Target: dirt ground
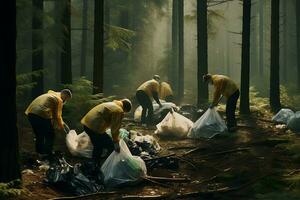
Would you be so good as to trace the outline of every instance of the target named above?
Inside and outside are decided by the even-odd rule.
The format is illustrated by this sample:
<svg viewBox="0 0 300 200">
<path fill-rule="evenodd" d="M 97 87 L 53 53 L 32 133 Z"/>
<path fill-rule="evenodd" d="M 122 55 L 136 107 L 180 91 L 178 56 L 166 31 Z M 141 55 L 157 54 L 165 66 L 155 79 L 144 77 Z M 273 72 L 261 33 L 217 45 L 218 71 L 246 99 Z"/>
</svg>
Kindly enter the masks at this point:
<svg viewBox="0 0 300 200">
<path fill-rule="evenodd" d="M 267 120 L 256 120 L 259 118 L 267 119 L 268 116 L 256 116 L 255 114 L 250 117 L 240 117 L 238 131 L 234 133 L 230 133 L 207 140 L 201 140 L 166 138 L 160 138 L 159 142 L 163 150 L 160 152 L 160 156 L 174 154 L 179 160 L 179 167 L 177 170 L 159 169 L 148 171 L 148 175 L 174 178 L 183 177 L 190 180 L 182 182 L 173 182 L 175 181 L 157 183 L 145 181 L 135 186 L 131 186 L 120 188 L 112 193 L 98 194 L 77 198 L 86 200 L 93 199 L 218 199 L 222 200 L 237 199 L 300 199 L 300 194 L 299 190 L 300 180 L 299 176 L 300 171 L 300 139 L 298 135 L 284 129 L 275 128 L 275 125 Z M 25 192 L 17 199 L 22 200 L 31 200 L 50 199 L 60 197 L 69 197 L 70 195 L 62 192 L 57 188 L 52 187 L 43 183 L 45 175 L 45 171 L 34 167 L 29 169 L 34 173 L 28 172 L 28 161 L 23 161 L 23 185 Z M 30 128 L 23 128 L 20 131 L 23 155 L 33 151 L 33 146 L 32 133 Z M 57 135 L 55 148 L 65 152 L 67 152 L 64 142 L 64 134 Z M 154 129 L 147 129 L 140 127 L 135 123 L 125 124 L 132 129 L 142 132 L 144 134 L 153 134 Z M 72 159 L 68 153 L 66 153 L 66 158 Z"/>
</svg>

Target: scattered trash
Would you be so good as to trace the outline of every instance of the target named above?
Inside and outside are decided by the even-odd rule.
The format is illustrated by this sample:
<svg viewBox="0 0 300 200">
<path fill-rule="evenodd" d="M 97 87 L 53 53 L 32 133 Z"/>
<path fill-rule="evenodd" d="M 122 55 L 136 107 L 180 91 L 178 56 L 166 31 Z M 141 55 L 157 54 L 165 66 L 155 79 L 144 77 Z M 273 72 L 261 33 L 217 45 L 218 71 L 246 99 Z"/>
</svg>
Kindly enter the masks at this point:
<svg viewBox="0 0 300 200">
<path fill-rule="evenodd" d="M 77 134 L 75 130 L 71 130 L 66 136 L 66 144 L 70 152 L 73 156 L 77 156 L 89 158 L 92 158 L 93 146 L 89 137 L 87 134 L 88 133 L 83 132 L 78 135 Z"/>
<path fill-rule="evenodd" d="M 290 118 L 294 116 L 294 112 L 290 109 L 284 108 L 280 110 L 276 115 L 272 117 L 272 121 L 279 123 L 287 124 L 290 119 Z"/>
<path fill-rule="evenodd" d="M 193 127 L 189 134 L 188 135 L 189 138 L 211 138 L 218 134 L 224 133 L 225 132 L 227 128 L 224 121 L 222 119 L 218 112 L 217 112 L 215 108 L 211 109 L 209 109 L 195 122 Z"/>
<path fill-rule="evenodd" d="M 286 129 L 287 127 L 287 125 L 283 124 L 279 124 L 275 126 L 275 128 L 280 129 Z"/>
<path fill-rule="evenodd" d="M 188 104 L 186 105 L 182 105 L 178 111 L 178 113 L 193 121 L 193 122 L 197 120 L 197 119 L 201 117 L 201 115 L 205 112 L 201 109 L 198 109 L 197 107 L 193 105 Z"/>
<path fill-rule="evenodd" d="M 155 102 L 153 102 L 153 123 L 157 124 L 157 123 L 161 122 L 161 121 L 168 113 L 171 109 L 174 109 L 176 112 L 178 109 L 178 108 L 175 104 L 170 102 L 166 102 L 162 100 L 161 101 L 162 107 L 161 107 Z M 136 122 L 140 122 L 141 120 L 142 107 L 140 106 L 135 110 L 134 115 L 134 121 Z"/>
<path fill-rule="evenodd" d="M 161 168 L 174 169 L 172 170 L 178 169 L 179 165 L 178 159 L 170 156 L 168 157 L 162 157 L 151 159 L 145 160 L 146 165 L 148 170 L 151 170 L 155 168 Z"/>
<path fill-rule="evenodd" d="M 156 125 L 157 129 L 155 132 L 157 134 L 165 136 L 169 136 L 176 137 L 185 138 L 190 131 L 193 126 L 193 122 L 187 118 L 172 110 L 167 115 L 160 123 Z"/>
<path fill-rule="evenodd" d="M 22 174 L 26 174 L 31 175 L 29 174 L 34 174 L 34 172 L 30 169 L 24 169 L 22 172 Z"/>
<path fill-rule="evenodd" d="M 298 111 L 288 120 L 287 127 L 293 131 L 294 132 L 300 132 L 300 111 Z"/>
<path fill-rule="evenodd" d="M 76 164 L 73 166 L 69 165 L 61 154 L 60 156 L 55 156 L 53 160 L 50 164 L 50 168 L 47 170 L 45 182 L 52 185 L 64 190 L 65 192 L 69 192 L 73 194 L 80 195 L 93 193 L 105 190 L 104 189 L 103 180 L 103 176 L 97 164 L 92 161 L 87 162 L 82 164 Z"/>
<path fill-rule="evenodd" d="M 104 184 L 108 187 L 116 187 L 121 185 L 125 183 L 129 183 L 133 184 L 136 183 L 141 180 L 142 177 L 146 176 L 147 172 L 146 166 L 144 162 L 141 158 L 136 156 L 132 156 L 125 142 L 121 139 L 119 145 L 120 143 L 120 152 L 118 153 L 114 151 L 111 154 L 102 165 L 101 170 L 103 172 L 104 176 Z"/>
</svg>

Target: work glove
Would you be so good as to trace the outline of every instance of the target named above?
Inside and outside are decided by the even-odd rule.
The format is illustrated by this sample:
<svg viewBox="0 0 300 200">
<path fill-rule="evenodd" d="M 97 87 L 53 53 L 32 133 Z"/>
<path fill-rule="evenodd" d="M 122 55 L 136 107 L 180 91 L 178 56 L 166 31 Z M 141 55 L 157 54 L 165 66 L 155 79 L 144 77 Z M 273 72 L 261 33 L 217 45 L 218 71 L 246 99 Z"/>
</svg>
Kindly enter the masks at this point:
<svg viewBox="0 0 300 200">
<path fill-rule="evenodd" d="M 67 135 L 70 131 L 70 130 L 69 126 L 65 123 L 64 122 L 63 127 L 65 132 Z"/>
<path fill-rule="evenodd" d="M 114 145 L 114 149 L 118 154 L 120 151 L 120 149 L 119 142 L 115 142 Z"/>
<path fill-rule="evenodd" d="M 210 104 L 209 108 L 212 109 L 215 107 L 213 104 Z"/>
</svg>

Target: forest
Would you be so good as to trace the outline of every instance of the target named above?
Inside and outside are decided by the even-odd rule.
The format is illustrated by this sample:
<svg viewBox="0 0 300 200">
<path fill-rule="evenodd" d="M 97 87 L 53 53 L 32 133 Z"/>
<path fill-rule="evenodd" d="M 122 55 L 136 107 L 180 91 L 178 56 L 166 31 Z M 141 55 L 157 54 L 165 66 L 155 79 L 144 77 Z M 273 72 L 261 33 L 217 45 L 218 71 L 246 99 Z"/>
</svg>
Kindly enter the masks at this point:
<svg viewBox="0 0 300 200">
<path fill-rule="evenodd" d="M 43 199 L 61 200 L 66 199 L 215 199 L 225 200 L 230 199 L 292 200 L 300 198 L 300 0 L 10 0 L 3 2 L 1 20 L 5 28 L 1 30 L 0 81 L 3 94 L 0 101 L 3 107 L 0 161 L 0 199 L 34 200 Z"/>
</svg>

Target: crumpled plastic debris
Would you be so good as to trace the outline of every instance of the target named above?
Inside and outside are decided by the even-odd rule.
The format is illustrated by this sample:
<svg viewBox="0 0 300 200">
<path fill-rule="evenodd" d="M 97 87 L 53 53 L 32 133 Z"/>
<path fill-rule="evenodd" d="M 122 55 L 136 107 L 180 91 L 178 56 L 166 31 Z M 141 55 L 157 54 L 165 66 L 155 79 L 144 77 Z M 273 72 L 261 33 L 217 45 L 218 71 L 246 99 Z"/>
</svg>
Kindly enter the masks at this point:
<svg viewBox="0 0 300 200">
<path fill-rule="evenodd" d="M 272 121 L 279 123 L 282 123 L 287 124 L 288 122 L 291 118 L 292 117 L 294 116 L 294 112 L 290 109 L 284 108 L 280 110 L 276 115 L 272 117 Z"/>
</svg>

